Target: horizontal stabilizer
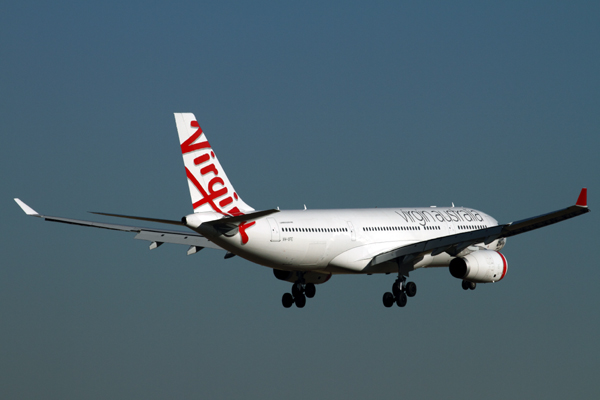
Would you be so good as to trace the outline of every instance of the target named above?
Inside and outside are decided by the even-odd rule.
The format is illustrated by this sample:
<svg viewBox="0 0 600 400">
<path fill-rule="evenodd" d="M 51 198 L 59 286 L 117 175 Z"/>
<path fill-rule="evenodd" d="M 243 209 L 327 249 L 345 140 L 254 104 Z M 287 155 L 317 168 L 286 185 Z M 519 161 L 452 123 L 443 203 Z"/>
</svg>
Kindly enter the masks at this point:
<svg viewBox="0 0 600 400">
<path fill-rule="evenodd" d="M 226 217 L 221 219 L 205 222 L 212 225 L 227 224 L 236 224 L 238 223 L 252 221 L 263 217 L 269 215 L 279 212 L 280 211 L 276 209 L 267 210 L 254 212 L 246 214 L 230 217 Z"/>
</svg>

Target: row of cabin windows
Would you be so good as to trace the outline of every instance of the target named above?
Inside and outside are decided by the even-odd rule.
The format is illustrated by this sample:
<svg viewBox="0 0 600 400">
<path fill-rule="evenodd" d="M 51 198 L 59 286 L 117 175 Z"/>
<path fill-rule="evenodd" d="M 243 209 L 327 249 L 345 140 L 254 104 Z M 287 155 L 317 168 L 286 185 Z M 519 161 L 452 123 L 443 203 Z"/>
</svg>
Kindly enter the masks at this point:
<svg viewBox="0 0 600 400">
<path fill-rule="evenodd" d="M 390 226 L 392 227 L 365 227 L 364 226 L 363 231 L 400 231 L 421 230 L 421 227 L 408 226 L 406 227 Z M 442 229 L 438 226 L 427 226 L 422 228 L 429 230 L 438 230 Z"/>
<path fill-rule="evenodd" d="M 307 228 L 283 227 L 282 230 L 284 232 L 346 232 L 349 230 L 346 228 Z"/>
<path fill-rule="evenodd" d="M 466 230 L 479 229 L 483 229 L 488 228 L 484 225 L 459 225 L 458 228 L 461 229 Z"/>
<path fill-rule="evenodd" d="M 285 227 L 281 229 L 284 232 L 348 232 L 348 228 L 289 228 Z M 393 226 L 389 227 L 364 227 L 362 231 L 408 231 L 421 230 L 421 227 L 410 226 L 404 227 Z M 458 228 L 463 230 L 476 229 L 484 229 L 487 227 L 484 225 L 459 225 Z M 441 230 L 441 226 L 424 226 L 423 229 L 426 230 Z"/>
</svg>

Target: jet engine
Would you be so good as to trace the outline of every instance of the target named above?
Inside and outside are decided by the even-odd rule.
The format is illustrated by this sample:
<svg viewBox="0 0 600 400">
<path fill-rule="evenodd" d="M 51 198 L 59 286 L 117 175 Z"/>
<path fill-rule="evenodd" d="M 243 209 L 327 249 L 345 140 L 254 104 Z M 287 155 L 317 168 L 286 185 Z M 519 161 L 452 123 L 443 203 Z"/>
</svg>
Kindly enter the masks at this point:
<svg viewBox="0 0 600 400">
<path fill-rule="evenodd" d="M 456 278 L 471 282 L 480 283 L 488 283 L 500 281 L 505 275 L 507 271 L 507 262 L 505 257 L 500 253 L 496 251 L 486 250 L 479 250 L 463 257 L 459 257 L 452 259 L 449 265 L 449 269 L 452 276 Z"/>
<path fill-rule="evenodd" d="M 327 274 L 316 272 L 310 271 L 306 271 L 303 276 L 305 283 L 310 283 L 317 284 L 324 283 L 331 278 L 331 274 Z M 294 283 L 300 279 L 300 271 L 287 271 L 283 270 L 273 269 L 273 273 L 277 279 Z"/>
</svg>

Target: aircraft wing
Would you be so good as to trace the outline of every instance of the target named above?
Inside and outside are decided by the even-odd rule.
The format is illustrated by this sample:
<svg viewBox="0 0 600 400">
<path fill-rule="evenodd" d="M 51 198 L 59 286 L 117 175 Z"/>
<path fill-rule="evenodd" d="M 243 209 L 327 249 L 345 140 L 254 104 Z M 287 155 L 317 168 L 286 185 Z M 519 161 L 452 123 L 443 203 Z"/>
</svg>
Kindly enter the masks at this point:
<svg viewBox="0 0 600 400">
<path fill-rule="evenodd" d="M 506 224 L 427 240 L 400 247 L 396 249 L 379 254 L 372 259 L 369 265 L 372 266 L 396 259 L 399 263 L 408 262 L 430 252 L 434 256 L 446 252 L 453 257 L 468 247 L 480 243 L 488 244 L 497 239 L 505 238 L 547 226 L 590 212 L 587 206 L 587 189 L 583 187 L 575 205 L 552 212 Z"/>
<path fill-rule="evenodd" d="M 48 221 L 113 230 L 128 232 L 134 232 L 138 234 L 133 238 L 152 242 L 149 249 L 153 249 L 164 243 L 182 244 L 191 246 L 187 254 L 192 254 L 205 247 L 223 250 L 223 249 L 196 232 L 184 232 L 173 230 L 166 230 L 104 223 L 50 216 L 42 215 L 38 213 L 18 198 L 14 198 L 17 203 L 27 215 L 42 218 Z M 169 223 L 184 226 L 180 221 L 176 221 L 152 219 L 145 219 L 156 222 Z"/>
</svg>

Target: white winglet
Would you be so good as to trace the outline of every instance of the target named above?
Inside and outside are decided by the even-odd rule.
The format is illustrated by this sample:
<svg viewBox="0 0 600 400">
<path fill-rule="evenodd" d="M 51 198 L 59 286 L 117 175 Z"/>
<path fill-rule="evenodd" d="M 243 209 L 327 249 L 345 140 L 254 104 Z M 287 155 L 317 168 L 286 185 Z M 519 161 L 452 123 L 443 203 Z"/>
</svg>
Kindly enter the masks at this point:
<svg viewBox="0 0 600 400">
<path fill-rule="evenodd" d="M 34 210 L 18 198 L 14 198 L 14 199 L 16 202 L 27 215 L 34 216 L 39 216 L 39 214 Z"/>
</svg>

